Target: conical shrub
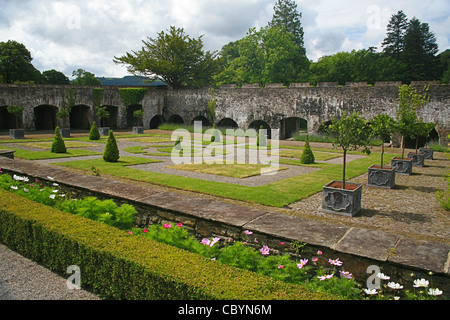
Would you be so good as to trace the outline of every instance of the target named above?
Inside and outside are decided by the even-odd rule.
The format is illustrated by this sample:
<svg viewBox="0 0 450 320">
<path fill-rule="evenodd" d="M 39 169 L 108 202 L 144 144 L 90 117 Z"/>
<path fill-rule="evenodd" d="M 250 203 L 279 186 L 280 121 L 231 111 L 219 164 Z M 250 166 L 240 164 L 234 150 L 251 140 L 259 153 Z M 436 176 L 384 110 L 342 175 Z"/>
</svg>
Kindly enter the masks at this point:
<svg viewBox="0 0 450 320">
<path fill-rule="evenodd" d="M 300 161 L 303 164 L 312 164 L 315 162 L 315 158 L 309 143 L 309 136 L 306 136 L 305 146 L 304 146 Z"/>
<path fill-rule="evenodd" d="M 60 130 L 60 127 L 56 127 L 55 131 L 55 135 L 54 140 L 52 144 L 51 151 L 53 153 L 67 153 L 67 151 L 66 147 L 59 130 Z"/>
<path fill-rule="evenodd" d="M 120 158 L 118 146 L 112 130 L 110 130 L 109 133 L 103 156 L 103 159 L 107 162 L 117 162 Z"/>
<path fill-rule="evenodd" d="M 94 121 L 92 126 L 91 127 L 89 135 L 89 140 L 99 140 L 100 138 L 100 133 L 97 126 L 96 122 Z"/>
</svg>

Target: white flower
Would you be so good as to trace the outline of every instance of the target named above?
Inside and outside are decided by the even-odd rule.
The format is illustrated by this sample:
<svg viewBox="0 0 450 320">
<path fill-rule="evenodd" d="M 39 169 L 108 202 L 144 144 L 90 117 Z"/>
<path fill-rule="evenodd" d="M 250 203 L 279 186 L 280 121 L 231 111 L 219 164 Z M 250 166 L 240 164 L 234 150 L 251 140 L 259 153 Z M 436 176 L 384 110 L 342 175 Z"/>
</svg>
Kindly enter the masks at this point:
<svg viewBox="0 0 450 320">
<path fill-rule="evenodd" d="M 49 176 L 47 176 L 48 179 L 53 180 L 54 180 L 54 178 Z"/>
<path fill-rule="evenodd" d="M 402 287 L 400 284 L 392 282 L 390 282 L 388 283 L 388 287 L 390 287 L 392 289 L 397 289 L 395 290 L 402 289 L 403 289 L 403 285 Z"/>
<path fill-rule="evenodd" d="M 336 260 L 329 259 L 329 263 L 333 265 L 340 266 L 342 266 L 343 262 L 339 261 L 339 258 L 335 259 Z"/>
<path fill-rule="evenodd" d="M 390 280 L 390 277 L 382 273 L 378 273 L 377 276 L 379 278 L 382 280 Z"/>
<path fill-rule="evenodd" d="M 51 199 L 55 199 L 55 194 L 53 194 L 48 197 Z"/>
<path fill-rule="evenodd" d="M 58 196 L 62 197 L 65 197 L 65 194 L 61 194 Z"/>
<path fill-rule="evenodd" d="M 394 296 L 394 300 L 400 300 L 400 297 L 398 296 Z"/>
<path fill-rule="evenodd" d="M 56 189 L 51 192 L 56 193 L 60 191 Z"/>
<path fill-rule="evenodd" d="M 59 186 L 59 184 L 58 183 L 54 183 L 51 185 L 55 186 Z"/>
<path fill-rule="evenodd" d="M 26 191 L 28 194 L 29 190 L 30 189 L 25 188 L 23 189 L 25 193 Z"/>
<path fill-rule="evenodd" d="M 377 289 L 364 289 L 364 292 L 369 295 L 374 295 L 378 293 L 376 290 Z"/>
<path fill-rule="evenodd" d="M 414 287 L 428 287 L 429 283 L 430 282 L 424 279 L 416 279 L 414 282 Z"/>
<path fill-rule="evenodd" d="M 11 189 L 17 190 L 19 188 L 17 186 L 13 186 L 12 184 Z"/>
<path fill-rule="evenodd" d="M 440 295 L 444 292 L 438 289 L 439 288 L 434 289 L 430 288 L 428 292 L 429 295 L 438 296 L 436 295 Z"/>
</svg>

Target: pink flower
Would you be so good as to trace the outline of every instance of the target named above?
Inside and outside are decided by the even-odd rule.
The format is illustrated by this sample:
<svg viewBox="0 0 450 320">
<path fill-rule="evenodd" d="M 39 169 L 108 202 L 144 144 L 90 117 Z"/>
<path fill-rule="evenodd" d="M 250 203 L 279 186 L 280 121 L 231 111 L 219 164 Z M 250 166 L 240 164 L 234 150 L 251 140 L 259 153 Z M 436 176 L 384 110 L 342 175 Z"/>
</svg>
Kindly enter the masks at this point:
<svg viewBox="0 0 450 320">
<path fill-rule="evenodd" d="M 169 223 L 165 223 L 167 224 L 164 224 L 164 228 L 168 229 L 173 227 L 169 224 Z"/>
<path fill-rule="evenodd" d="M 297 267 L 300 269 L 302 269 L 304 265 L 305 266 L 308 262 L 310 260 L 306 259 L 301 259 L 299 264 L 297 264 Z"/>
<path fill-rule="evenodd" d="M 318 257 L 313 257 L 312 260 L 313 262 L 317 262 L 318 261 Z"/>
<path fill-rule="evenodd" d="M 323 254 L 322 251 L 319 250 L 317 253 L 318 255 L 322 255 Z"/>
<path fill-rule="evenodd" d="M 285 243 L 284 242 L 280 242 L 280 245 L 284 245 Z"/>
<path fill-rule="evenodd" d="M 320 277 L 316 277 L 320 279 L 320 281 L 321 281 L 332 278 L 334 275 L 335 274 L 330 274 L 332 275 L 325 275 Z"/>
<path fill-rule="evenodd" d="M 254 240 L 255 243 L 258 243 L 258 241 L 256 237 Z"/>
<path fill-rule="evenodd" d="M 269 255 L 270 253 L 270 249 L 269 247 L 264 245 L 260 250 L 261 254 L 264 255 Z"/>
<path fill-rule="evenodd" d="M 339 258 L 334 260 L 330 259 L 329 258 L 329 262 L 331 265 L 342 266 L 343 262 L 339 261 Z"/>
<path fill-rule="evenodd" d="M 284 265 L 278 265 L 278 269 L 283 269 L 284 267 Z"/>
<path fill-rule="evenodd" d="M 209 247 L 210 243 L 210 240 L 206 238 L 203 238 L 201 242 L 201 244 L 206 245 L 208 245 Z"/>
<path fill-rule="evenodd" d="M 352 274 L 348 272 L 344 271 L 340 271 L 340 275 L 341 277 L 345 277 L 349 279 L 352 279 Z"/>
<path fill-rule="evenodd" d="M 144 229 L 143 232 L 143 233 L 147 233 L 148 231 L 148 229 Z"/>
<path fill-rule="evenodd" d="M 218 237 L 214 237 L 212 241 L 210 243 L 210 247 L 212 247 L 221 239 Z"/>
<path fill-rule="evenodd" d="M 182 227 L 184 225 L 182 223 L 178 223 L 177 227 Z"/>
<path fill-rule="evenodd" d="M 134 233 L 132 231 L 128 231 L 128 233 L 132 235 Z"/>
<path fill-rule="evenodd" d="M 244 233 L 248 235 L 250 235 L 254 233 L 248 230 L 245 230 Z"/>
</svg>

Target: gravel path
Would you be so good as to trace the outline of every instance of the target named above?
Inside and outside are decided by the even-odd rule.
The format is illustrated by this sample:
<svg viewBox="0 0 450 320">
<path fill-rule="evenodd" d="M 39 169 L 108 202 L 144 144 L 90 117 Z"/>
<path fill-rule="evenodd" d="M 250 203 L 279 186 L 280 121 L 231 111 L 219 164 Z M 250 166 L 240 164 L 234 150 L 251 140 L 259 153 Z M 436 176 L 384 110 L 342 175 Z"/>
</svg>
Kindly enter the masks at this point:
<svg viewBox="0 0 450 320">
<path fill-rule="evenodd" d="M 65 278 L 28 259 L 0 244 L 0 300 L 102 300 L 93 294 L 84 290 L 69 290 L 66 282 L 70 274 Z"/>
</svg>

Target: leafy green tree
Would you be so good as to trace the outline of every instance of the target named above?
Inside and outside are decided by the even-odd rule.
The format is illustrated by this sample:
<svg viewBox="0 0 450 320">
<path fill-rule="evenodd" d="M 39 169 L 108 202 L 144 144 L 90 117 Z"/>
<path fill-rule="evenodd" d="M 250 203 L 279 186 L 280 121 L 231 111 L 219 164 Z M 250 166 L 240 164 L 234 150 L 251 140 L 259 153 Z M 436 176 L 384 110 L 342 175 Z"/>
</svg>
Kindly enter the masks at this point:
<svg viewBox="0 0 450 320">
<path fill-rule="evenodd" d="M 378 114 L 370 124 L 370 126 L 373 136 L 377 136 L 381 139 L 382 143 L 381 162 L 381 169 L 383 169 L 384 161 L 384 154 L 385 150 L 384 145 L 385 140 L 391 136 L 395 131 L 396 122 L 393 118 L 386 114 Z"/>
<path fill-rule="evenodd" d="M 67 151 L 66 147 L 59 130 L 61 130 L 60 129 L 59 125 L 55 130 L 55 134 L 53 142 L 51 148 L 51 152 L 54 153 L 67 153 Z"/>
<path fill-rule="evenodd" d="M 104 161 L 109 162 L 118 162 L 119 158 L 120 158 L 119 151 L 115 137 L 112 130 L 110 130 L 103 155 L 103 157 Z"/>
<path fill-rule="evenodd" d="M 287 32 L 291 33 L 294 37 L 293 36 L 293 41 L 303 55 L 305 55 L 306 51 L 304 47 L 304 33 L 303 28 L 301 23 L 302 13 L 297 11 L 297 5 L 295 1 L 291 0 L 278 0 L 274 7 L 274 14 L 272 20 L 269 24 L 270 27 L 277 27 L 278 29 L 285 28 Z"/>
<path fill-rule="evenodd" d="M 68 77 L 63 74 L 62 72 L 51 69 L 53 70 L 48 70 L 43 72 L 42 74 L 43 80 L 42 79 L 43 84 L 64 85 L 69 85 L 70 81 Z"/>
<path fill-rule="evenodd" d="M 225 61 L 231 61 L 220 74 L 214 77 L 217 84 L 230 83 L 235 83 L 239 85 L 246 83 L 258 83 L 262 85 L 269 83 L 282 83 L 287 84 L 298 81 L 304 73 L 309 70 L 309 62 L 305 56 L 301 54 L 299 49 L 294 42 L 294 37 L 291 33 L 287 32 L 285 28 L 269 27 L 261 28 L 259 32 L 254 28 L 250 29 L 247 36 L 237 42 L 228 44 L 221 53 L 222 57 Z"/>
<path fill-rule="evenodd" d="M 0 78 L 4 83 L 25 82 L 34 82 L 39 83 L 41 80 L 41 74 L 32 64 L 32 60 L 31 54 L 24 45 L 13 40 L 10 40 L 6 42 L 0 42 Z"/>
<path fill-rule="evenodd" d="M 344 112 L 340 118 L 334 118 L 331 124 L 327 129 L 327 135 L 333 138 L 333 146 L 341 148 L 343 151 L 343 168 L 342 177 L 343 189 L 347 188 L 346 187 L 345 179 L 346 175 L 346 166 L 347 152 L 352 149 L 356 150 L 360 147 L 364 147 L 364 151 L 370 155 L 370 151 L 367 146 L 370 140 L 371 134 L 366 121 L 357 113 L 355 111 L 352 115 L 348 115 Z"/>
<path fill-rule="evenodd" d="M 412 87 L 408 85 L 402 85 L 399 89 L 399 96 L 398 101 L 399 103 L 396 111 L 397 123 L 395 128 L 396 132 L 400 133 L 402 137 L 402 159 L 404 158 L 405 144 L 405 139 L 408 137 L 412 138 L 415 137 L 416 125 L 418 121 L 417 110 L 421 108 L 425 104 L 428 102 L 428 87 L 425 87 L 425 93 L 422 94 Z"/>
<path fill-rule="evenodd" d="M 450 80 L 450 49 L 448 49 L 438 55 L 439 58 L 441 63 L 441 74 L 442 72 L 441 82 L 445 84 L 448 84 Z"/>
<path fill-rule="evenodd" d="M 75 79 L 72 83 L 75 85 L 97 86 L 101 86 L 100 80 L 96 78 L 94 74 L 86 71 L 85 70 L 80 68 L 81 69 L 74 70 L 72 74 L 72 76 L 76 77 Z"/>
<path fill-rule="evenodd" d="M 117 64 L 122 64 L 126 65 L 129 72 L 135 75 L 141 75 L 148 76 L 154 79 L 161 78 L 172 88 L 179 88 L 183 86 L 190 85 L 200 86 L 212 83 L 212 76 L 218 72 L 218 64 L 216 60 L 216 52 L 204 52 L 203 45 L 202 36 L 196 39 L 188 36 L 182 28 L 178 28 L 171 26 L 167 33 L 163 31 L 159 33 L 156 39 L 148 38 L 148 41 L 142 41 L 144 45 L 140 51 L 133 51 L 121 57 L 114 57 L 113 61 Z"/>
</svg>

